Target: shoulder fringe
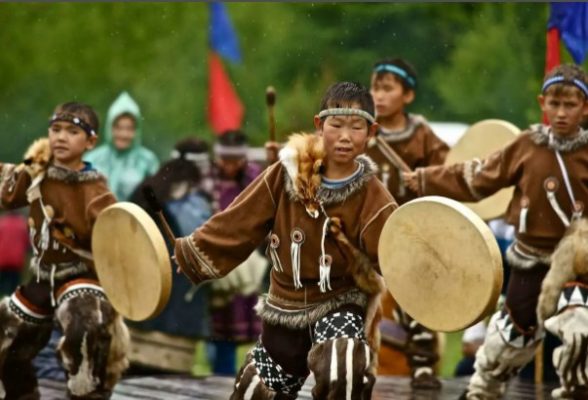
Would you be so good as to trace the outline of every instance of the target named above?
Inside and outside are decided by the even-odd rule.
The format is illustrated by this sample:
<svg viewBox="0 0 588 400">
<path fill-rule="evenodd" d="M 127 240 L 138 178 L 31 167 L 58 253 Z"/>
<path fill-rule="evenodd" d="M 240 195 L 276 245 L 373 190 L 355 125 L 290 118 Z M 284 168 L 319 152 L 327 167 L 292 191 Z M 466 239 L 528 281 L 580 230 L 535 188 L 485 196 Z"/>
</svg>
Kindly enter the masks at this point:
<svg viewBox="0 0 588 400">
<path fill-rule="evenodd" d="M 47 169 L 47 178 L 50 179 L 57 180 L 72 184 L 73 183 L 89 182 L 92 181 L 105 180 L 105 178 L 102 174 L 95 170 L 89 171 L 74 171 L 52 165 Z"/>
<path fill-rule="evenodd" d="M 572 139 L 564 139 L 554 136 L 552 141 L 550 143 L 549 131 L 549 127 L 541 124 L 535 124 L 530 126 L 529 131 L 528 131 L 532 141 L 536 144 L 547 146 L 552 149 L 562 152 L 570 152 L 578 149 L 588 144 L 588 130 L 581 129 L 579 135 L 578 135 Z"/>
<path fill-rule="evenodd" d="M 269 324 L 283 326 L 292 329 L 302 329 L 314 324 L 323 317 L 329 313 L 346 304 L 354 304 L 359 306 L 363 309 L 367 308 L 368 299 L 365 293 L 357 289 L 353 289 L 319 304 L 312 305 L 306 308 L 295 310 L 291 310 L 283 309 L 268 303 L 266 297 L 260 297 L 255 309 L 257 313 L 263 321 Z M 305 305 L 300 304 L 301 308 Z"/>
</svg>

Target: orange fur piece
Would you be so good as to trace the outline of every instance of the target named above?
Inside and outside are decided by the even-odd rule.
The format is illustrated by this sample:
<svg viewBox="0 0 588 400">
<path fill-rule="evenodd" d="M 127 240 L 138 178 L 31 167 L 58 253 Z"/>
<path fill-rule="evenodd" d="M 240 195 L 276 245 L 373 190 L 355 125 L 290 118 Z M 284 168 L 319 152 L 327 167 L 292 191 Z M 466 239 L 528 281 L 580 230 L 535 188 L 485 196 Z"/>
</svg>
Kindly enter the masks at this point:
<svg viewBox="0 0 588 400">
<path fill-rule="evenodd" d="M 321 177 L 320 172 L 326 154 L 322 137 L 315 134 L 298 133 L 290 136 L 286 147 L 293 149 L 296 153 L 296 163 L 298 167 L 298 173 L 294 182 L 294 189 L 301 199 L 305 207 L 310 214 L 318 212 L 319 206 L 316 196 L 321 183 Z"/>
<path fill-rule="evenodd" d="M 17 168 L 17 172 L 24 170 L 34 179 L 46 170 L 51 159 L 51 152 L 48 138 L 42 138 L 34 141 L 29 147 L 25 153 L 23 162 Z"/>
</svg>

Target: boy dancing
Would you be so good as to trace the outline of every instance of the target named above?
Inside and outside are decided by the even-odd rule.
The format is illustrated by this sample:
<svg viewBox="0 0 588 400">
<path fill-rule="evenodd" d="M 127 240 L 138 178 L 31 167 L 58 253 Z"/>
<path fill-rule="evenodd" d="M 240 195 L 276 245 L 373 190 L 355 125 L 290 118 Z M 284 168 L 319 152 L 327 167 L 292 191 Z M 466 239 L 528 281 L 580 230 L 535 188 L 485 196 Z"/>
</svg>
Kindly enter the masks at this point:
<svg viewBox="0 0 588 400">
<path fill-rule="evenodd" d="M 262 322 L 262 335 L 238 374 L 231 399 L 294 399 L 311 370 L 316 377 L 313 398 L 369 399 L 375 379 L 375 357 L 377 353 L 377 312 L 380 294 L 384 287 L 382 278 L 377 274 L 377 244 L 383 224 L 396 207 L 394 200 L 376 177 L 375 164 L 363 154 L 367 144 L 377 129 L 372 99 L 367 89 L 354 83 L 342 82 L 330 87 L 322 100 L 319 114 L 314 117 L 316 135 L 293 135 L 280 154 L 280 161 L 267 169 L 239 195 L 231 205 L 189 236 L 176 240 L 175 257 L 182 269 L 195 283 L 224 276 L 243 261 L 269 235 L 268 255 L 272 263 L 269 293 L 257 306 Z"/>
<path fill-rule="evenodd" d="M 374 66 L 371 78 L 370 90 L 375 104 L 376 116 L 379 128 L 376 134 L 386 142 L 412 170 L 418 167 L 443 164 L 449 149 L 447 145 L 437 137 L 421 115 L 407 113 L 406 109 L 414 100 L 416 94 L 417 78 L 415 69 L 405 60 L 396 58 L 378 61 Z M 416 388 L 427 389 L 439 388 L 441 384 L 435 375 L 435 365 L 439 359 L 437 334 L 416 322 L 393 302 L 392 296 L 388 292 L 384 297 L 383 305 L 385 313 L 382 327 L 393 326 L 392 316 L 399 323 L 407 334 L 406 343 L 402 350 L 406 353 L 411 373 L 411 385 Z M 374 141 L 368 148 L 367 155 L 373 159 L 379 167 L 381 180 L 400 205 L 415 198 L 415 194 L 405 188 L 402 175 L 402 167 L 391 162 L 385 155 L 380 145 Z M 383 343 L 380 353 L 380 367 L 379 372 L 385 374 L 394 372 L 394 365 L 397 361 L 395 346 L 383 336 Z"/>
<path fill-rule="evenodd" d="M 22 165 L 0 164 L 0 207 L 8 209 L 30 206 L 29 229 L 34 256 L 31 265 L 35 277 L 0 302 L 0 398 L 13 399 L 30 399 L 39 398 L 37 381 L 31 361 L 49 340 L 54 317 L 63 332 L 58 348 L 58 355 L 68 375 L 68 396 L 73 399 L 107 399 L 127 365 L 128 334 L 122 319 L 106 299 L 93 268 L 90 244 L 93 225 L 100 211 L 117 201 L 107 188 L 105 178 L 93 169 L 91 165 L 82 161 L 83 154 L 95 146 L 99 121 L 93 109 L 83 104 L 71 102 L 58 106 L 49 122 L 48 139 L 40 139 L 32 145 Z"/>
<path fill-rule="evenodd" d="M 554 249 L 572 222 L 582 217 L 588 200 L 588 166 L 586 162 L 588 132 L 579 126 L 588 110 L 588 88 L 584 71 L 577 66 L 564 65 L 556 68 L 547 75 L 538 99 L 541 109 L 547 117 L 550 125 L 534 124 L 510 144 L 483 160 L 476 159 L 452 166 L 422 168 L 404 175 L 408 186 L 420 195 L 442 195 L 462 201 L 476 201 L 489 196 L 504 187 L 515 186 L 514 194 L 506 213 L 507 222 L 516 227 L 516 239 L 506 252 L 511 270 L 504 308 L 492 317 L 485 341 L 476 354 L 475 373 L 472 377 L 465 398 L 470 399 L 497 399 L 503 394 L 506 382 L 532 359 L 536 348 L 543 336 L 543 326 L 538 322 L 536 311 L 542 283 L 550 268 Z M 564 353 L 571 358 L 564 363 L 557 363 L 556 368 L 563 382 L 568 378 L 571 366 L 586 366 L 586 350 L 574 351 L 572 342 L 564 340 Z M 582 398 L 587 383 L 585 379 L 554 394 L 559 398 Z"/>
</svg>

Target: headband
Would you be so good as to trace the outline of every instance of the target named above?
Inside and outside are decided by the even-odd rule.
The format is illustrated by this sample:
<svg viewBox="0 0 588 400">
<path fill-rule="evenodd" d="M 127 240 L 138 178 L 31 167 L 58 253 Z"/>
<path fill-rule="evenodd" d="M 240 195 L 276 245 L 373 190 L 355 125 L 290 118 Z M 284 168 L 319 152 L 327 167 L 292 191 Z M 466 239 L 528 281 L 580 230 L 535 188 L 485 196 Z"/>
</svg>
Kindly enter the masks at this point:
<svg viewBox="0 0 588 400">
<path fill-rule="evenodd" d="M 208 153 L 204 152 L 200 153 L 192 152 L 181 152 L 175 149 L 173 150 L 172 150 L 170 155 L 174 159 L 179 159 L 179 158 L 194 162 L 205 162 L 210 160 Z"/>
<path fill-rule="evenodd" d="M 544 93 L 548 87 L 559 83 L 570 84 L 577 87 L 583 93 L 586 98 L 588 98 L 588 88 L 584 82 L 576 78 L 571 80 L 567 79 L 560 75 L 547 79 L 543 84 L 542 89 L 542 93 Z"/>
<path fill-rule="evenodd" d="M 409 75 L 407 71 L 395 65 L 389 64 L 380 64 L 374 68 L 374 72 L 378 73 L 379 72 L 387 72 L 392 73 L 398 76 L 406 81 L 411 87 L 416 88 L 416 79 Z"/>
<path fill-rule="evenodd" d="M 334 108 L 330 109 L 322 110 L 318 115 L 320 119 L 324 118 L 328 116 L 343 116 L 356 115 L 361 117 L 367 120 L 371 124 L 375 123 L 375 120 L 373 116 L 364 110 L 352 108 Z"/>
<path fill-rule="evenodd" d="M 50 118 L 49 122 L 49 126 L 55 122 L 59 121 L 68 122 L 73 124 L 79 127 L 83 130 L 90 136 L 97 136 L 95 130 L 87 123 L 83 120 L 71 114 L 63 113 L 55 114 Z"/>
<path fill-rule="evenodd" d="M 216 156 L 225 157 L 243 157 L 247 156 L 248 150 L 248 145 L 234 146 L 227 146 L 215 143 L 213 147 L 213 151 Z"/>
</svg>

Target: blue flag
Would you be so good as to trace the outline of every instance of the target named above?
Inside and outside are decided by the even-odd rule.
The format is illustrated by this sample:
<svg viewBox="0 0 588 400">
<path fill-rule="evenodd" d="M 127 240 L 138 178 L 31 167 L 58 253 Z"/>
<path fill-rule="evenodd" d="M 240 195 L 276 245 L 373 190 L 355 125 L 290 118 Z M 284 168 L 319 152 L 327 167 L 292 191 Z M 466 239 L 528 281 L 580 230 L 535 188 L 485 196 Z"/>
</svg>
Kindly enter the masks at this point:
<svg viewBox="0 0 588 400">
<path fill-rule="evenodd" d="M 560 31 L 562 39 L 566 47 L 572 56 L 576 64 L 582 64 L 585 59 L 588 52 L 588 3 L 562 2 L 553 2 L 551 5 L 551 11 L 548 23 L 548 29 L 556 28 Z"/>
<path fill-rule="evenodd" d="M 211 49 L 225 58 L 233 62 L 238 62 L 241 60 L 241 56 L 237 36 L 226 11 L 225 4 L 216 2 L 209 3 L 210 11 L 209 39 Z"/>
</svg>

